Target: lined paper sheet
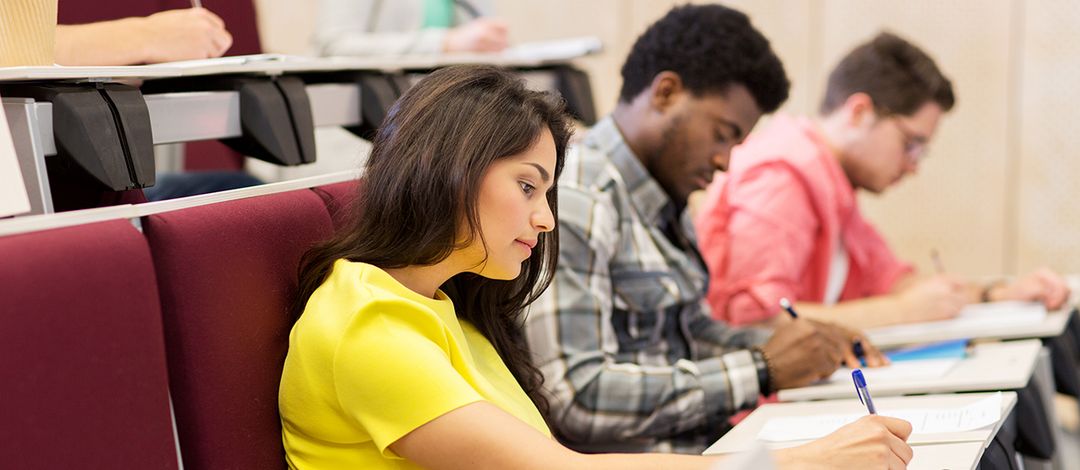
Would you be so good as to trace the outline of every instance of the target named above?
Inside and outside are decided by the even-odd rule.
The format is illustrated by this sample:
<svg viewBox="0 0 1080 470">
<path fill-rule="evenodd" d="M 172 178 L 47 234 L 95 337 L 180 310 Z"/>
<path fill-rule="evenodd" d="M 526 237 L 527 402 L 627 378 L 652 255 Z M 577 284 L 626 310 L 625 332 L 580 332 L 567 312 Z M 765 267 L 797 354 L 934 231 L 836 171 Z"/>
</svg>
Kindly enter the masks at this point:
<svg viewBox="0 0 1080 470">
<path fill-rule="evenodd" d="M 919 435 L 954 433 L 970 431 L 994 424 L 1001 419 L 1002 398 L 1000 392 L 964 407 L 955 409 L 941 408 L 886 410 L 879 410 L 879 414 L 903 419 L 912 423 L 913 431 L 910 441 L 917 441 Z M 867 414 L 826 414 L 822 415 L 781 417 L 768 420 L 758 434 L 757 438 L 764 441 L 775 442 L 800 441 L 818 439 L 866 415 Z"/>
</svg>

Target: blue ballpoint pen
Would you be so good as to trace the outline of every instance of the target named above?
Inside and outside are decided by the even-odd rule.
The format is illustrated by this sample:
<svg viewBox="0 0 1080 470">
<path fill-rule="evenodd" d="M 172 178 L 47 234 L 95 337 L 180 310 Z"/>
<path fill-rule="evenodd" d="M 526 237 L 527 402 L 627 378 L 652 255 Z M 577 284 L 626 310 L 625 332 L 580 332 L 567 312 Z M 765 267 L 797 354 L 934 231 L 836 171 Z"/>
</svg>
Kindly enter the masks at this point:
<svg viewBox="0 0 1080 470">
<path fill-rule="evenodd" d="M 861 403 L 863 403 L 867 408 L 869 414 L 876 415 L 876 409 L 872 401 L 866 381 L 861 370 L 859 369 L 852 370 L 852 377 L 855 384 L 856 391 Z"/>
</svg>

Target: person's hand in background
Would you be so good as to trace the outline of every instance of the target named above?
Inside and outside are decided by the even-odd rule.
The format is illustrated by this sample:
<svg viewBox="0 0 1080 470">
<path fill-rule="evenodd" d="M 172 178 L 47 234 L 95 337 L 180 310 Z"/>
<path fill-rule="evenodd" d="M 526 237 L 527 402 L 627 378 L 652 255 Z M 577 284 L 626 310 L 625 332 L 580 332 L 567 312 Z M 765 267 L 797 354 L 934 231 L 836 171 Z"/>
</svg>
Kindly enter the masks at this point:
<svg viewBox="0 0 1080 470">
<path fill-rule="evenodd" d="M 443 51 L 448 53 L 461 52 L 474 52 L 489 53 L 500 52 L 508 46 L 507 24 L 501 20 L 489 18 L 478 18 L 448 31 L 443 42 Z"/>
<path fill-rule="evenodd" d="M 58 25 L 56 35 L 56 62 L 61 65 L 103 66 L 148 64 L 174 61 L 220 57 L 231 47 L 233 39 L 226 29 L 222 19 L 203 7 L 163 11 L 146 17 L 135 17 L 77 25 Z"/>
</svg>

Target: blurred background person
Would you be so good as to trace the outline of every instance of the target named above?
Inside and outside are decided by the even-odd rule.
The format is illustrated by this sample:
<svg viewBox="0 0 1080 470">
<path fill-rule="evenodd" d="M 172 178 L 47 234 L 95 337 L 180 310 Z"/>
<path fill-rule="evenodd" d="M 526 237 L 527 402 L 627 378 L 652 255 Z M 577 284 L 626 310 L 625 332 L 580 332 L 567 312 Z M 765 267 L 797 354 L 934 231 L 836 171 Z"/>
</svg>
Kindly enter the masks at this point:
<svg viewBox="0 0 1080 470">
<path fill-rule="evenodd" d="M 507 25 L 504 21 L 486 16 L 491 12 L 490 1 L 480 0 L 321 0 L 314 35 L 314 43 L 318 56 L 394 56 L 416 54 L 461 53 L 465 52 L 484 53 L 500 52 L 507 47 Z"/>
</svg>

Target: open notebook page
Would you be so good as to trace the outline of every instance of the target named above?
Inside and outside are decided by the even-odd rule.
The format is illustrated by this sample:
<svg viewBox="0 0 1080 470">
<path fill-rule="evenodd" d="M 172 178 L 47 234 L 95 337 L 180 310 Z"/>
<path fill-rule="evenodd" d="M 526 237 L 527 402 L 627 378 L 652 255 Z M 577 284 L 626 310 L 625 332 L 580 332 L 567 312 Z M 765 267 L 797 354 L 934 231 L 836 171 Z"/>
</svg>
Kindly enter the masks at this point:
<svg viewBox="0 0 1080 470">
<path fill-rule="evenodd" d="M 879 414 L 903 419 L 910 422 L 913 427 L 911 441 L 917 441 L 920 434 L 932 434 L 955 433 L 970 431 L 994 424 L 1001 419 L 1002 398 L 1000 392 L 961 408 L 939 408 L 879 410 Z M 794 416 L 773 418 L 766 422 L 758 434 L 758 439 L 771 442 L 801 441 L 821 438 L 847 424 L 856 421 L 866 414 L 828 414 L 805 416 Z"/>
</svg>

